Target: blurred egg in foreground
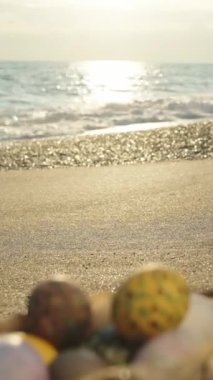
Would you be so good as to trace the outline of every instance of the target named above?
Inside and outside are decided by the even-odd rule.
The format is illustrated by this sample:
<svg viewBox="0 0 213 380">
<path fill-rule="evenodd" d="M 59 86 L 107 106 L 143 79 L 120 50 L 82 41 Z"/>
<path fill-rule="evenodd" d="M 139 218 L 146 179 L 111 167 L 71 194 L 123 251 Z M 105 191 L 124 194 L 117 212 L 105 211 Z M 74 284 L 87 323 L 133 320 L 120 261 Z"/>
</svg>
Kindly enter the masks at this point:
<svg viewBox="0 0 213 380">
<path fill-rule="evenodd" d="M 89 349 L 85 348 L 80 348 L 75 350 L 68 350 L 61 353 L 51 365 L 50 370 L 51 380 L 73 380 L 85 375 L 92 373 L 95 371 L 106 367 L 106 363 L 96 353 Z"/>
<path fill-rule="evenodd" d="M 91 313 L 89 301 L 87 297 L 82 290 L 67 281 L 54 280 L 50 280 L 38 284 L 33 290 L 29 298 L 28 307 L 28 332 L 39 336 L 53 344 L 53 345 L 59 349 L 73 346 L 78 346 L 87 337 L 91 330 Z"/>
<path fill-rule="evenodd" d="M 20 334 L 12 333 L 14 334 L 4 334 L 0 336 L 0 379 L 5 380 L 48 380 L 49 376 L 48 375 L 47 369 L 38 353 L 32 348 L 24 342 Z"/>
<path fill-rule="evenodd" d="M 130 341 L 139 341 L 145 337 L 148 338 L 154 337 L 166 331 L 174 328 L 180 324 L 187 310 L 189 301 L 189 290 L 185 279 L 178 273 L 174 271 L 159 267 L 159 268 L 148 269 L 134 275 L 126 280 L 120 287 L 114 297 L 113 308 L 113 319 L 117 329 L 123 337 Z"/>
</svg>

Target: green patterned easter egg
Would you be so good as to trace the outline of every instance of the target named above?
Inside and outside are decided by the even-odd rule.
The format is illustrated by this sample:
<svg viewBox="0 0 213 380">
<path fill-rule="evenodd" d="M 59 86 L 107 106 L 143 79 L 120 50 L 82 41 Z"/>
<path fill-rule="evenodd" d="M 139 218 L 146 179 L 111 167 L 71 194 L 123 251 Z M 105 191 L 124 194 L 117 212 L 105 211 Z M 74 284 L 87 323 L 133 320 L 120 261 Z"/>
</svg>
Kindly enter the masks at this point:
<svg viewBox="0 0 213 380">
<path fill-rule="evenodd" d="M 161 333 L 174 328 L 179 325 L 184 317 L 188 307 L 189 299 L 189 290 L 185 279 L 177 272 L 163 268 L 148 269 L 134 275 L 122 284 L 115 295 L 113 306 L 113 319 L 117 329 L 120 334 L 129 341 L 140 341 L 146 338 L 150 338 L 158 335 Z"/>
</svg>

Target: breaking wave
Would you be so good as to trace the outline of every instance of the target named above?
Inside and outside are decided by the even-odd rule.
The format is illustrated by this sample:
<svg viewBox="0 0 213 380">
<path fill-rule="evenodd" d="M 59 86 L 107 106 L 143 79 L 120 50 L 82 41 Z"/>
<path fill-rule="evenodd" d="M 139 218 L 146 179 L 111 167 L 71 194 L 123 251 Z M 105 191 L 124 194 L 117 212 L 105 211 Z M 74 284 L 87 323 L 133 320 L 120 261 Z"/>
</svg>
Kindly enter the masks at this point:
<svg viewBox="0 0 213 380">
<path fill-rule="evenodd" d="M 180 98 L 173 98 L 141 101 L 136 101 L 128 104 L 110 103 L 102 107 L 95 108 L 84 111 L 72 108 L 66 108 L 35 110 L 20 111 L 15 113 L 8 111 L 0 112 L 0 140 L 41 138 L 48 137 L 74 135 L 83 133 L 94 130 L 104 131 L 105 128 L 111 128 L 119 126 L 124 126 L 123 130 L 125 131 L 125 126 L 141 124 L 145 129 L 147 124 L 156 123 L 160 126 L 164 122 L 178 123 L 182 121 L 189 121 L 213 118 L 213 97 L 207 95 L 206 97 Z"/>
<path fill-rule="evenodd" d="M 0 140 L 35 138 L 74 135 L 96 130 L 104 132 L 108 128 L 119 128 L 125 131 L 131 129 L 130 126 L 140 126 L 145 129 L 149 126 L 155 127 L 164 123 L 179 123 L 179 122 L 213 118 L 213 65 L 206 65 L 146 64 L 142 62 L 116 61 L 93 61 L 68 64 L 68 63 L 0 62 Z"/>
</svg>

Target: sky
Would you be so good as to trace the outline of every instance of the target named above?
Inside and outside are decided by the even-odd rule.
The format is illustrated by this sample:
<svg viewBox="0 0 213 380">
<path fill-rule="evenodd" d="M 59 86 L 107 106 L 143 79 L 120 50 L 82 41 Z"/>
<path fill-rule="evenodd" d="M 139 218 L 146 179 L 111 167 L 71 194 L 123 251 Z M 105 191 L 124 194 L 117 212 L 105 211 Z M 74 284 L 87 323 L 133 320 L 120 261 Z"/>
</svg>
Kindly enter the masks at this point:
<svg viewBox="0 0 213 380">
<path fill-rule="evenodd" d="M 178 62 L 213 63 L 213 0 L 0 0 L 0 60 L 53 60 L 60 61 L 97 60 L 101 59 L 118 60 L 124 59 L 157 62 Z"/>
</svg>

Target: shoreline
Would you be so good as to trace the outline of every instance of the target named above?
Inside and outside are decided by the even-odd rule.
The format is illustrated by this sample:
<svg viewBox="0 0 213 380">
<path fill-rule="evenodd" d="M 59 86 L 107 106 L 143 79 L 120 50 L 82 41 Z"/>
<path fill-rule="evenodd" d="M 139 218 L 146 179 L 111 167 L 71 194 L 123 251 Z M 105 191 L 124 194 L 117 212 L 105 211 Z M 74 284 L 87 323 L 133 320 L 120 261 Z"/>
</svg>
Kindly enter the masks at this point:
<svg viewBox="0 0 213 380">
<path fill-rule="evenodd" d="M 118 132 L 99 134 L 92 133 L 73 137 L 62 137 L 47 139 L 39 139 L 15 141 L 6 141 L 0 142 L 0 170 L 12 170 L 42 168 L 73 167 L 82 167 L 120 165 L 152 162 L 203 159 L 209 159 L 213 158 L 213 121 L 204 121 L 200 122 L 192 123 L 156 129 L 117 133 Z"/>
</svg>

